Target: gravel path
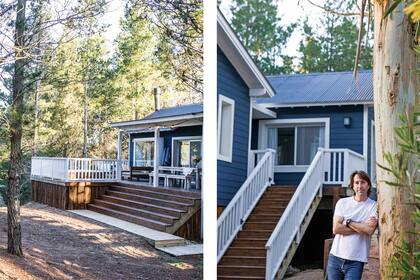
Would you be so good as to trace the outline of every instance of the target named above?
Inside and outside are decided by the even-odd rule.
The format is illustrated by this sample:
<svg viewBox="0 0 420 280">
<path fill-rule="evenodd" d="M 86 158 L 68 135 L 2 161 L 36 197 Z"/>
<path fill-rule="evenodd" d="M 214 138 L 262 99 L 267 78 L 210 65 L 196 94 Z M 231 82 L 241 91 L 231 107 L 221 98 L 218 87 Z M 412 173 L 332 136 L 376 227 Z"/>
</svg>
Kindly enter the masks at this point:
<svg viewBox="0 0 420 280">
<path fill-rule="evenodd" d="M 202 279 L 202 257 L 194 256 L 175 258 L 158 251 L 143 238 L 113 227 L 79 216 L 75 214 L 35 203 L 30 203 L 21 207 L 24 258 L 16 257 L 6 253 L 7 243 L 7 220 L 5 207 L 0 207 L 0 280 L 9 279 L 99 279 Z"/>
</svg>

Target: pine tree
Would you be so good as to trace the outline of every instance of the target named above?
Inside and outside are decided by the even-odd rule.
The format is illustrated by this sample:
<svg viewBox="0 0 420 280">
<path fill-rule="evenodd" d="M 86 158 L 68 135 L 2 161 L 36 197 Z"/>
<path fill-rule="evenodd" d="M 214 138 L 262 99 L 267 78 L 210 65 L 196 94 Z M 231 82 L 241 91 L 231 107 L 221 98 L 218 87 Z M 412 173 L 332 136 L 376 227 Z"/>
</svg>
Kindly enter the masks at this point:
<svg viewBox="0 0 420 280">
<path fill-rule="evenodd" d="M 293 71 L 290 57 L 281 54 L 288 40 L 296 25 L 295 23 L 284 28 L 280 23 L 280 19 L 277 15 L 277 2 L 261 0 L 236 0 L 232 2 L 231 11 L 233 16 L 231 21 L 231 25 L 242 42 L 264 74 L 268 75 L 272 74 L 289 73 Z"/>
</svg>

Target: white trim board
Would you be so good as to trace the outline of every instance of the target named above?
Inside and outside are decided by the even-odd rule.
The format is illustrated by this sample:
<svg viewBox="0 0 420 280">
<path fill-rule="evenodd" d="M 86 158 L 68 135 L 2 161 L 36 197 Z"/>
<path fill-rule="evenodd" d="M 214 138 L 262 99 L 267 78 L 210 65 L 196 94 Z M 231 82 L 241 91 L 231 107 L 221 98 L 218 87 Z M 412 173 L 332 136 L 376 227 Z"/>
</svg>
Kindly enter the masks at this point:
<svg viewBox="0 0 420 280">
<path fill-rule="evenodd" d="M 234 100 L 223 95 L 219 95 L 218 108 L 218 123 L 217 130 L 218 128 L 217 137 L 217 156 L 218 160 L 224 160 L 222 161 L 232 162 L 233 144 L 234 133 L 235 113 L 235 100 Z M 221 127 L 222 121 L 221 117 L 222 111 L 222 103 L 226 103 L 232 106 L 231 118 L 230 129 L 229 127 L 230 134 L 229 132 L 229 137 L 225 142 L 224 140 L 223 145 L 228 145 L 228 155 L 224 155 L 219 153 L 219 149 L 221 144 L 222 139 L 221 138 Z"/>
<path fill-rule="evenodd" d="M 258 143 L 258 149 L 265 149 L 267 144 L 268 130 L 269 127 L 296 127 L 296 125 L 307 125 L 309 126 L 319 124 L 324 124 L 325 128 L 325 139 L 324 148 L 328 149 L 330 146 L 330 118 L 303 118 L 285 119 L 259 120 Z M 278 165 L 274 165 L 274 171 L 277 172 L 289 173 L 290 172 L 305 172 L 310 165 L 283 165 L 285 166 Z M 294 155 L 294 160 L 296 160 L 296 154 Z M 295 137 L 295 141 L 297 141 L 297 137 Z M 296 148 L 295 150 L 294 153 L 296 153 Z M 296 147 L 296 142 L 294 146 Z"/>
<path fill-rule="evenodd" d="M 368 107 L 369 106 L 365 105 L 363 107 L 363 155 L 365 159 L 365 169 L 367 172 L 367 166 L 368 144 Z"/>
</svg>

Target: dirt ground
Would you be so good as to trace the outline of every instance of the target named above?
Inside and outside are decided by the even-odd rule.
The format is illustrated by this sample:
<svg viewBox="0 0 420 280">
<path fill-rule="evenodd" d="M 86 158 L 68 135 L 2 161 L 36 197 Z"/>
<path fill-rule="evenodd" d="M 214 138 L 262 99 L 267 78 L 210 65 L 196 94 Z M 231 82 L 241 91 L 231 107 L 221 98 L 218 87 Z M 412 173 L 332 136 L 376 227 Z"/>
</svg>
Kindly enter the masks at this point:
<svg viewBox="0 0 420 280">
<path fill-rule="evenodd" d="M 20 279 L 24 280 L 31 279 L 130 279 L 202 279 L 202 256 L 179 257 L 175 258 L 157 250 L 143 238 L 116 228 L 79 216 L 75 214 L 35 203 L 29 203 L 21 208 L 24 258 L 20 258 L 7 254 L 7 211 L 5 207 L 0 207 L 0 280 Z"/>
</svg>

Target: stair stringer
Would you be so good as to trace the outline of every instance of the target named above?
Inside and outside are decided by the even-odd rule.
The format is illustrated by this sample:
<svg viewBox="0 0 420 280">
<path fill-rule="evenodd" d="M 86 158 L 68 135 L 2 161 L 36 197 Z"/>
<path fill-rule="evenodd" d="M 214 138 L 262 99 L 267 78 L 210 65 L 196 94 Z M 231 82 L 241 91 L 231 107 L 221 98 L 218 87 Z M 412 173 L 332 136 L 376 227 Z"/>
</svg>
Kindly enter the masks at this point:
<svg viewBox="0 0 420 280">
<path fill-rule="evenodd" d="M 194 201 L 194 206 L 188 207 L 187 213 L 182 214 L 180 218 L 178 220 L 174 221 L 173 225 L 169 227 L 166 227 L 166 232 L 172 234 L 173 234 L 183 225 L 196 213 L 201 209 L 201 201 L 198 199 Z"/>
<path fill-rule="evenodd" d="M 305 233 L 307 228 L 308 228 L 309 224 L 312 219 L 319 204 L 322 198 L 320 196 L 316 195 L 308 210 L 304 219 L 300 226 L 298 234 L 300 235 L 300 238 L 296 236 L 295 239 L 290 246 L 285 257 L 282 262 L 278 271 L 275 277 L 275 279 L 279 280 L 283 279 L 289 265 L 300 243 L 300 241 Z"/>
</svg>

